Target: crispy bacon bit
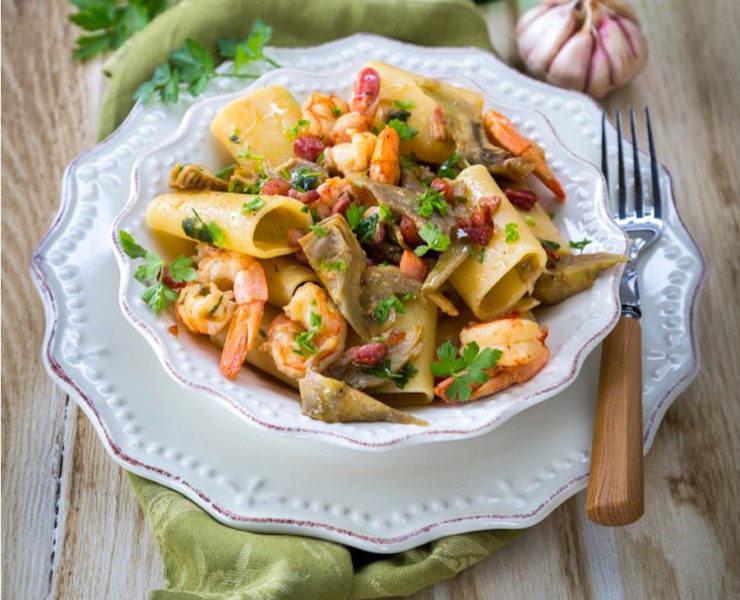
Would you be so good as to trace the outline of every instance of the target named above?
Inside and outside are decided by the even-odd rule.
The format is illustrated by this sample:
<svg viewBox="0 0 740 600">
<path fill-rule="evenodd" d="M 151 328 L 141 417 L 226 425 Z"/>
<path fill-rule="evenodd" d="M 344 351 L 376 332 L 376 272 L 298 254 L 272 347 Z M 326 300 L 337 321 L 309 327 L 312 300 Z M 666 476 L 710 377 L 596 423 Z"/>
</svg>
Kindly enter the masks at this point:
<svg viewBox="0 0 740 600">
<path fill-rule="evenodd" d="M 404 240 L 409 247 L 415 248 L 424 243 L 419 235 L 417 227 L 414 221 L 407 215 L 403 213 L 399 226 Z"/>
<path fill-rule="evenodd" d="M 429 265 L 426 260 L 417 256 L 412 251 L 404 250 L 399 265 L 401 272 L 407 276 L 420 282 L 424 282 L 429 270 Z"/>
<path fill-rule="evenodd" d="M 553 248 L 546 244 L 543 244 L 542 246 L 546 253 L 549 259 L 555 261 L 559 261 L 561 257 L 560 256 Z"/>
<path fill-rule="evenodd" d="M 384 359 L 388 351 L 387 344 L 380 342 L 372 342 L 364 345 L 351 348 L 347 351 L 352 362 L 357 365 L 361 365 L 370 367 L 378 364 Z"/>
<path fill-rule="evenodd" d="M 431 183 L 429 187 L 435 190 L 444 196 L 444 198 L 447 203 L 451 203 L 454 199 L 454 192 L 451 185 L 446 179 L 442 178 L 435 178 Z"/>
<path fill-rule="evenodd" d="M 406 332 L 397 328 L 392 328 L 382 335 L 387 345 L 392 346 L 399 344 L 400 342 L 404 340 L 406 336 Z"/>
<path fill-rule="evenodd" d="M 262 186 L 261 193 L 265 195 L 287 195 L 291 188 L 290 183 L 278 178 L 273 178 L 265 181 Z"/>
<path fill-rule="evenodd" d="M 331 210 L 331 214 L 340 214 L 345 215 L 347 210 L 351 204 L 351 198 L 350 193 L 346 191 L 341 193 L 336 202 L 332 205 Z"/>
<path fill-rule="evenodd" d="M 310 190 L 306 192 L 302 192 L 298 190 L 291 188 L 287 194 L 290 197 L 298 200 L 305 204 L 309 204 L 314 202 L 319 199 L 320 195 L 316 190 Z"/>
<path fill-rule="evenodd" d="M 325 145 L 320 138 L 311 136 L 301 136 L 295 140 L 293 147 L 294 153 L 301 158 L 315 163 L 316 161 L 325 148 Z"/>
<path fill-rule="evenodd" d="M 538 200 L 538 196 L 533 192 L 529 190 L 518 190 L 507 188 L 504 193 L 509 201 L 517 208 L 528 211 L 531 210 L 534 205 Z"/>
<path fill-rule="evenodd" d="M 179 336 L 179 328 L 177 324 L 174 324 L 168 328 L 168 331 L 172 336 L 177 337 Z"/>
<path fill-rule="evenodd" d="M 178 290 L 184 287 L 188 283 L 185 281 L 175 282 L 170 275 L 169 271 L 165 266 L 162 276 L 162 282 L 168 287 L 174 290 Z"/>
<path fill-rule="evenodd" d="M 473 241 L 482 246 L 487 246 L 491 239 L 493 234 L 493 223 L 492 216 L 498 208 L 501 202 L 500 198 L 496 197 L 490 198 L 482 198 L 478 201 L 478 205 L 468 218 L 458 221 L 458 227 L 465 232 L 468 237 Z"/>
</svg>

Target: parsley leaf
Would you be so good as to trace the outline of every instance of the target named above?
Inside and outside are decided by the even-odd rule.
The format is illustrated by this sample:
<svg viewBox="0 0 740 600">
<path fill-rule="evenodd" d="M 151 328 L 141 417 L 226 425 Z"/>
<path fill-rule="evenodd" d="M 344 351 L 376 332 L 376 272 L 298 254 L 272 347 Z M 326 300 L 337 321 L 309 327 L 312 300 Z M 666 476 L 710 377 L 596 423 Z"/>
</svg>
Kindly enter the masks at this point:
<svg viewBox="0 0 740 600">
<path fill-rule="evenodd" d="M 593 242 L 587 238 L 582 239 L 584 240 L 576 241 L 569 241 L 569 247 L 571 248 L 578 249 L 582 255 L 582 253 L 586 246 Z"/>
<path fill-rule="evenodd" d="M 508 244 L 514 243 L 520 239 L 520 235 L 518 231 L 518 223 L 510 222 L 505 224 L 505 242 Z"/>
<path fill-rule="evenodd" d="M 328 235 L 328 231 L 325 227 L 318 225 L 311 225 L 310 228 L 316 235 L 317 237 L 322 238 L 327 236 Z"/>
<path fill-rule="evenodd" d="M 477 259 L 481 265 L 484 261 L 486 248 L 482 246 L 479 251 Z"/>
<path fill-rule="evenodd" d="M 342 108 L 338 106 L 334 105 L 333 107 L 332 105 L 332 111 L 334 115 L 334 116 L 338 117 L 342 115 L 343 113 Z"/>
<path fill-rule="evenodd" d="M 461 157 L 457 152 L 453 152 L 440 166 L 438 170 L 438 176 L 451 179 L 455 179 L 461 170 Z"/>
<path fill-rule="evenodd" d="M 535 227 L 536 226 L 536 222 L 534 218 L 529 215 L 528 214 L 525 218 L 525 222 L 531 227 Z"/>
<path fill-rule="evenodd" d="M 257 18 L 248 37 L 241 42 L 233 38 L 226 37 L 219 39 L 217 43 L 220 55 L 226 58 L 230 58 L 234 59 L 234 65 L 237 72 L 244 66 L 252 62 L 260 60 L 264 61 L 276 67 L 281 66 L 264 54 L 264 48 L 270 40 L 272 36 L 272 28 L 264 22 L 261 18 Z"/>
<path fill-rule="evenodd" d="M 398 389 L 402 389 L 406 386 L 408 382 L 418 371 L 410 362 L 405 363 L 396 373 L 390 370 L 391 363 L 388 358 L 375 366 L 361 369 L 363 372 L 376 377 L 391 379 Z"/>
<path fill-rule="evenodd" d="M 167 268 L 171 279 L 176 283 L 188 281 L 192 281 L 196 276 L 196 271 L 193 266 L 193 262 L 191 258 L 186 256 L 179 256 L 170 263 Z"/>
<path fill-rule="evenodd" d="M 184 234 L 193 239 L 206 243 L 222 247 L 224 243 L 224 238 L 223 231 L 213 220 L 206 224 L 196 211 L 192 209 L 194 216 L 183 219 L 181 224 Z"/>
<path fill-rule="evenodd" d="M 543 247 L 551 250 L 556 252 L 557 251 L 561 248 L 560 244 L 556 242 L 548 240 L 543 239 L 539 239 L 540 242 Z"/>
<path fill-rule="evenodd" d="M 214 62 L 212 57 L 205 47 L 192 39 L 188 38 L 183 46 L 173 51 L 170 56 L 170 61 L 178 72 L 180 81 L 188 84 L 188 90 L 193 96 L 197 96 L 203 91 L 214 74 Z"/>
<path fill-rule="evenodd" d="M 379 302 L 374 309 L 372 315 L 377 324 L 382 324 L 386 322 L 390 315 L 390 311 L 393 309 L 400 314 L 405 314 L 405 308 L 401 300 L 394 294 Z"/>
<path fill-rule="evenodd" d="M 315 189 L 320 185 L 324 178 L 324 173 L 317 171 L 313 171 L 308 167 L 304 166 L 294 170 L 290 176 L 290 181 L 291 186 L 300 191 L 304 192 Z"/>
<path fill-rule="evenodd" d="M 314 342 L 314 338 L 318 335 L 321 324 L 321 318 L 319 314 L 313 311 L 310 312 L 309 319 L 311 329 L 300 333 L 296 336 L 295 340 L 297 348 L 293 348 L 293 352 L 305 357 L 318 353 L 318 349 Z"/>
<path fill-rule="evenodd" d="M 434 250 L 439 252 L 443 252 L 449 248 L 451 241 L 449 237 L 443 233 L 441 229 L 432 222 L 427 222 L 419 231 L 419 235 L 426 244 L 417 247 L 413 252 L 418 256 L 424 256 L 430 250 Z"/>
<path fill-rule="evenodd" d="M 415 154 L 413 152 L 408 155 L 400 155 L 400 163 L 403 169 L 409 169 L 411 170 L 419 166 L 418 160 Z"/>
<path fill-rule="evenodd" d="M 119 230 L 119 239 L 123 249 L 128 257 L 134 259 L 146 256 L 147 251 L 136 242 L 131 234 L 123 230 Z"/>
<path fill-rule="evenodd" d="M 437 350 L 437 362 L 431 363 L 430 369 L 435 377 L 452 377 L 453 381 L 446 391 L 447 398 L 452 401 L 458 400 L 463 403 L 469 400 L 474 386 L 483 384 L 490 378 L 486 371 L 495 367 L 502 354 L 501 350 L 489 348 L 480 351 L 477 343 L 471 342 L 461 351 L 459 357 L 455 346 L 448 341 L 440 345 Z"/>
<path fill-rule="evenodd" d="M 257 197 L 243 204 L 242 209 L 242 214 L 248 214 L 256 212 L 263 208 L 265 204 L 265 200 L 261 196 L 257 196 Z"/>
<path fill-rule="evenodd" d="M 401 140 L 407 140 L 412 138 L 418 134 L 418 131 L 403 121 L 396 118 L 392 118 L 388 123 L 388 126 L 395 130 L 398 134 Z"/>
<path fill-rule="evenodd" d="M 231 174 L 238 165 L 235 164 L 235 163 L 231 163 L 233 164 L 227 166 L 215 173 L 215 177 L 223 178 Z"/>
<path fill-rule="evenodd" d="M 389 223 L 394 223 L 395 220 L 389 207 L 386 204 L 378 203 L 380 218 L 385 221 Z"/>
<path fill-rule="evenodd" d="M 347 210 L 345 214 L 345 217 L 349 224 L 351 229 L 354 230 L 362 219 L 362 211 L 360 207 L 356 204 L 352 203 Z"/>
<path fill-rule="evenodd" d="M 428 188 L 417 198 L 416 207 L 417 211 L 422 217 L 429 218 L 435 210 L 442 216 L 446 215 L 448 211 L 448 206 L 443 194 L 432 188 Z"/>
<path fill-rule="evenodd" d="M 141 298 L 156 312 L 160 311 L 166 305 L 168 301 L 173 302 L 177 300 L 177 293 L 166 285 L 160 280 L 146 288 L 141 294 Z"/>
<path fill-rule="evenodd" d="M 366 218 L 362 218 L 354 229 L 356 235 L 360 243 L 373 239 L 379 223 L 380 217 L 378 212 L 374 212 Z"/>
<path fill-rule="evenodd" d="M 415 108 L 415 104 L 413 102 L 409 101 L 393 100 L 393 104 L 398 108 L 404 110 L 412 109 Z"/>
<path fill-rule="evenodd" d="M 319 265 L 322 270 L 330 272 L 335 271 L 343 272 L 346 271 L 347 266 L 344 261 L 329 261 L 325 258 L 322 258 Z"/>
</svg>

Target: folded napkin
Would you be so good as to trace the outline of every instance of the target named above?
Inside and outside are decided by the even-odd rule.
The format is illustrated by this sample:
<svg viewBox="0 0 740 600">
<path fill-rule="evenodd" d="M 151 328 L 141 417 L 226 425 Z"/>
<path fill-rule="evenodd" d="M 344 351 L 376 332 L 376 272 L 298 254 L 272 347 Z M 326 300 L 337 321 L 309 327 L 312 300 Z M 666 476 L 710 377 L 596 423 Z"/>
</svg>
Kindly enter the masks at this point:
<svg viewBox="0 0 740 600">
<path fill-rule="evenodd" d="M 164 561 L 165 588 L 151 592 L 151 600 L 225 600 L 229 599 L 316 600 L 368 599 L 411 594 L 426 586 L 455 575 L 516 538 L 518 531 L 489 531 L 450 536 L 395 555 L 378 555 L 347 548 L 340 544 L 292 535 L 268 535 L 237 530 L 224 526 L 179 493 L 129 473 L 132 486 L 153 531 Z M 213 51 L 219 36 L 244 37 L 256 17 L 260 16 L 275 30 L 271 44 L 281 46 L 311 45 L 359 32 L 373 32 L 415 43 L 439 46 L 474 46 L 491 49 L 486 23 L 470 0 L 182 0 L 134 36 L 105 65 L 111 77 L 99 122 L 99 137 L 106 137 L 121 123 L 133 105 L 132 95 L 141 82 L 150 78 L 155 67 L 190 36 Z"/>
</svg>

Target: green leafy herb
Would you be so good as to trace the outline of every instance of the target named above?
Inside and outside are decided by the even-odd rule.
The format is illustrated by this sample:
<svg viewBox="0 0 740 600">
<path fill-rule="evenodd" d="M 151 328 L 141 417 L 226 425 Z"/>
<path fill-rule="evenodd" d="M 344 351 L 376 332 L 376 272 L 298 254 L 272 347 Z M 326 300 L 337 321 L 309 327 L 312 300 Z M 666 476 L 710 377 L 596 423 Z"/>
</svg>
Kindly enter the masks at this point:
<svg viewBox="0 0 740 600">
<path fill-rule="evenodd" d="M 586 246 L 593 242 L 587 238 L 582 239 L 584 240 L 576 241 L 569 241 L 569 247 L 574 249 L 578 249 L 582 255 L 582 253 Z"/>
<path fill-rule="evenodd" d="M 237 166 L 234 162 L 233 164 L 227 166 L 215 173 L 215 177 L 223 178 L 232 173 Z"/>
<path fill-rule="evenodd" d="M 398 372 L 391 371 L 391 361 L 388 359 L 383 361 L 376 366 L 362 369 L 364 373 L 380 378 L 384 378 L 391 379 L 398 389 L 402 389 L 406 386 L 408 382 L 418 371 L 410 362 L 405 363 Z"/>
<path fill-rule="evenodd" d="M 194 216 L 183 219 L 181 224 L 184 234 L 193 239 L 206 243 L 218 246 L 223 248 L 224 238 L 223 231 L 213 220 L 206 224 L 194 209 L 192 210 Z"/>
<path fill-rule="evenodd" d="M 297 138 L 302 128 L 310 126 L 310 121 L 303 119 L 299 119 L 296 125 L 286 132 L 286 134 L 289 138 L 289 139 L 293 140 Z"/>
<path fill-rule="evenodd" d="M 262 328 L 261 327 L 258 331 L 259 334 L 261 338 L 266 339 L 267 339 L 268 336 L 266 331 Z"/>
<path fill-rule="evenodd" d="M 366 218 L 362 218 L 354 229 L 356 236 L 361 243 L 371 240 L 374 238 L 379 223 L 380 217 L 378 212 L 373 212 Z"/>
<path fill-rule="evenodd" d="M 548 211 L 547 214 L 548 216 L 551 220 L 555 218 L 555 213 L 551 211 Z"/>
<path fill-rule="evenodd" d="M 389 207 L 386 204 L 378 203 L 380 218 L 385 221 L 389 223 L 394 223 L 395 221 L 393 217 L 392 213 Z"/>
<path fill-rule="evenodd" d="M 536 226 L 536 222 L 534 218 L 529 215 L 528 214 L 525 218 L 525 222 L 531 227 L 535 227 Z"/>
<path fill-rule="evenodd" d="M 275 67 L 279 67 L 280 65 L 264 54 L 264 48 L 270 40 L 272 35 L 272 28 L 258 17 L 255 21 L 248 37 L 242 41 L 226 37 L 219 39 L 217 43 L 220 55 L 225 58 L 232 58 L 234 62 L 235 71 L 239 71 L 243 66 L 258 61 L 263 61 L 268 63 Z"/>
<path fill-rule="evenodd" d="M 505 224 L 505 242 L 508 244 L 514 243 L 520 239 L 520 235 L 518 229 L 518 223 L 510 222 Z"/>
<path fill-rule="evenodd" d="M 255 213 L 263 208 L 265 204 L 265 200 L 260 196 L 258 196 L 243 204 L 242 209 L 242 213 L 245 214 Z"/>
<path fill-rule="evenodd" d="M 334 116 L 338 117 L 342 115 L 343 113 L 341 107 L 335 105 L 333 106 L 332 107 L 332 111 L 334 115 Z"/>
<path fill-rule="evenodd" d="M 156 254 L 146 250 L 138 244 L 130 234 L 123 230 L 119 230 L 119 239 L 126 255 L 133 259 L 144 258 L 144 262 L 137 267 L 134 276 L 138 281 L 149 283 L 142 293 L 141 298 L 156 312 L 162 309 L 169 302 L 174 302 L 177 298 L 177 292 L 164 283 L 163 278 L 166 272 L 174 283 L 190 281 L 196 277 L 196 272 L 192 259 L 186 256 L 179 256 L 168 264 Z"/>
<path fill-rule="evenodd" d="M 327 236 L 328 235 L 328 231 L 325 227 L 318 225 L 311 225 L 310 228 L 316 235 L 318 237 L 322 238 Z"/>
<path fill-rule="evenodd" d="M 79 11 L 69 16 L 69 20 L 88 33 L 76 39 L 73 54 L 76 59 L 85 60 L 105 51 L 118 48 L 134 33 L 144 28 L 151 19 L 168 8 L 169 0 L 70 0 Z"/>
<path fill-rule="evenodd" d="M 396 118 L 392 118 L 388 123 L 388 126 L 395 130 L 398 134 L 401 140 L 407 140 L 412 138 L 418 134 L 418 131 L 403 121 Z"/>
<path fill-rule="evenodd" d="M 345 214 L 345 217 L 349 224 L 351 229 L 354 230 L 362 219 L 362 211 L 359 205 L 352 203 L 347 210 Z"/>
<path fill-rule="evenodd" d="M 426 244 L 417 247 L 414 251 L 417 256 L 424 256 L 430 250 L 441 252 L 447 250 L 451 242 L 450 238 L 442 232 L 440 228 L 431 222 L 427 222 L 419 231 L 419 235 Z"/>
<path fill-rule="evenodd" d="M 312 327 L 308 330 L 300 333 L 296 336 L 296 340 L 297 349 L 293 349 L 293 352 L 305 357 L 316 354 L 319 351 L 314 342 L 314 338 L 318 335 L 321 324 L 321 318 L 319 314 L 313 311 L 309 314 L 309 322 Z"/>
<path fill-rule="evenodd" d="M 540 242 L 543 247 L 551 250 L 555 252 L 559 250 L 561 247 L 559 243 L 552 241 L 543 239 L 539 239 Z"/>
<path fill-rule="evenodd" d="M 415 108 L 415 104 L 413 102 L 409 101 L 393 100 L 393 104 L 398 108 L 403 110 L 407 110 Z"/>
<path fill-rule="evenodd" d="M 448 211 L 448 206 L 443 194 L 432 188 L 427 188 L 418 198 L 416 204 L 417 211 L 422 217 L 429 218 L 435 210 L 442 216 L 446 215 Z"/>
<path fill-rule="evenodd" d="M 437 350 L 437 356 L 438 360 L 430 365 L 431 373 L 437 377 L 453 377 L 453 383 L 446 389 L 446 394 L 449 400 L 454 401 L 467 402 L 470 398 L 473 386 L 482 384 L 489 380 L 489 376 L 485 371 L 495 367 L 502 354 L 501 350 L 489 348 L 480 351 L 477 343 L 472 342 L 463 349 L 459 357 L 456 347 L 448 341 L 440 345 Z"/>
<path fill-rule="evenodd" d="M 400 163 L 403 169 L 413 169 L 419 166 L 418 160 L 415 154 L 413 152 L 408 155 L 400 155 Z"/>
<path fill-rule="evenodd" d="M 313 171 L 308 167 L 304 166 L 294 170 L 290 176 L 290 182 L 291 186 L 300 191 L 304 192 L 316 189 L 322 181 L 324 177 L 324 173 L 317 171 Z"/>
<path fill-rule="evenodd" d="M 395 309 L 398 314 L 405 314 L 405 308 L 401 300 L 394 294 L 378 302 L 372 314 L 374 320 L 379 324 L 385 323 L 389 317 L 391 309 Z"/>
<path fill-rule="evenodd" d="M 453 179 L 457 177 L 461 170 L 461 157 L 457 152 L 453 152 L 439 167 L 438 172 L 439 177 Z"/>
<path fill-rule="evenodd" d="M 410 111 L 403 109 L 399 109 L 401 110 L 394 111 L 388 114 L 388 120 L 393 120 L 395 119 L 406 123 L 411 115 Z"/>
<path fill-rule="evenodd" d="M 484 257 L 486 249 L 485 247 L 481 247 L 479 251 L 478 256 L 477 258 L 478 262 L 482 264 L 484 261 Z"/>
<path fill-rule="evenodd" d="M 322 270 L 330 272 L 335 271 L 343 272 L 346 271 L 347 266 L 344 261 L 329 261 L 324 257 L 320 262 L 320 267 Z"/>
</svg>

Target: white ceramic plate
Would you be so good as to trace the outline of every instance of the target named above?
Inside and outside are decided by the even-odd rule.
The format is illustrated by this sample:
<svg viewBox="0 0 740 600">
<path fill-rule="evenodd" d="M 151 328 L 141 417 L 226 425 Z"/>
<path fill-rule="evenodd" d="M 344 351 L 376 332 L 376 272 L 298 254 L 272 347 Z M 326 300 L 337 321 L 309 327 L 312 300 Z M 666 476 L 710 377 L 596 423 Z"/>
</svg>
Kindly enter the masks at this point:
<svg viewBox="0 0 740 600">
<path fill-rule="evenodd" d="M 247 421 L 278 433 L 308 437 L 365 450 L 382 450 L 414 444 L 471 437 L 492 430 L 517 413 L 560 392 L 575 379 L 583 361 L 615 325 L 619 311 L 618 284 L 622 269 L 612 269 L 599 278 L 593 287 L 556 306 L 538 311 L 539 322 L 549 327 L 548 345 L 553 355 L 541 372 L 528 381 L 488 398 L 465 405 L 450 406 L 440 403 L 408 410 L 429 423 L 428 427 L 383 423 L 325 423 L 301 415 L 298 394 L 249 366 L 234 381 L 229 381 L 219 372 L 219 350 L 188 331 L 175 338 L 167 330 L 175 321 L 172 310 L 154 314 L 140 298 L 142 285 L 132 277 L 136 264 L 125 256 L 118 240 L 118 229 L 128 230 L 145 248 L 152 248 L 161 255 L 173 257 L 172 238 L 150 230 L 142 218 L 152 197 L 168 191 L 168 174 L 177 162 L 196 162 L 218 169 L 232 161 L 211 133 L 210 124 L 217 111 L 249 90 L 273 84 L 285 86 L 300 102 L 314 90 L 350 98 L 353 80 L 365 60 L 351 61 L 341 70 L 324 73 L 284 68 L 266 74 L 244 90 L 199 101 L 189 109 L 176 133 L 161 145 L 145 153 L 134 163 L 132 195 L 111 231 L 122 272 L 120 303 L 125 316 L 150 341 L 167 372 L 177 381 L 229 405 Z M 507 105 L 488 99 L 487 106 L 502 110 L 543 147 L 569 198 L 563 205 L 553 202 L 547 207 L 556 210 L 556 222 L 569 239 L 592 239 L 588 250 L 625 254 L 627 238 L 607 214 L 605 183 L 598 168 L 572 154 L 559 141 L 544 116 L 533 109 Z M 442 77 L 451 83 L 482 91 L 473 81 L 447 74 Z"/>
<path fill-rule="evenodd" d="M 174 109 L 136 106 L 118 132 L 71 163 L 64 175 L 61 210 L 34 254 L 31 267 L 44 303 L 47 323 L 41 356 L 52 378 L 82 406 L 114 460 L 125 468 L 182 492 L 225 524 L 258 531 L 313 535 L 378 552 L 396 552 L 448 534 L 491 528 L 522 528 L 535 524 L 586 484 L 599 356 L 598 349 L 588 357 L 577 380 L 566 391 L 515 416 L 493 432 L 467 440 L 396 449 L 383 456 L 265 432 L 246 424 L 220 403 L 175 383 L 163 370 L 150 346 L 125 320 L 117 304 L 119 273 L 110 245 L 110 226 L 130 195 L 129 176 L 135 157 L 174 133 L 189 103 L 185 98 Z M 649 448 L 665 410 L 694 377 L 699 365 L 693 321 L 704 270 L 702 256 L 676 214 L 669 175 L 662 169 L 667 230 L 646 256 L 640 275 L 643 293 L 644 445 Z M 484 87 L 494 99 L 539 107 L 557 127 L 567 148 L 587 160 L 598 161 L 600 110 L 589 98 L 529 80 L 478 49 L 422 49 L 375 36 L 360 35 L 315 48 L 270 51 L 281 64 L 308 68 L 373 57 L 433 75 L 462 70 Z"/>
</svg>

